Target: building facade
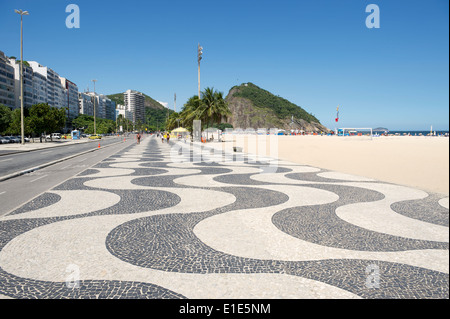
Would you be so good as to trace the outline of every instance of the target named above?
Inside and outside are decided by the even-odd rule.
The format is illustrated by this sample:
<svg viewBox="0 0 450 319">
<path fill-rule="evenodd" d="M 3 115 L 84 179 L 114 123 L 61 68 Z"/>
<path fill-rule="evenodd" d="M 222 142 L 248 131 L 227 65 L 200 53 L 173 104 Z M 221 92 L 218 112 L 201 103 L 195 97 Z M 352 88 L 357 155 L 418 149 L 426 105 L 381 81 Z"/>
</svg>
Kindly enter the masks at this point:
<svg viewBox="0 0 450 319">
<path fill-rule="evenodd" d="M 91 116 L 95 115 L 94 114 L 94 96 L 86 93 L 79 92 L 78 94 L 78 98 L 79 114 L 83 114 Z"/>
<path fill-rule="evenodd" d="M 64 101 L 66 105 L 64 106 L 68 108 L 68 114 L 67 114 L 69 121 L 73 120 L 75 118 L 79 115 L 78 98 L 78 88 L 76 84 L 63 77 L 60 77 L 61 84 L 65 91 Z"/>
<path fill-rule="evenodd" d="M 105 95 L 92 92 L 86 92 L 82 93 L 78 93 L 78 97 L 79 113 L 87 115 L 94 116 L 94 104 L 95 106 L 95 114 L 96 118 L 110 119 L 114 121 L 115 119 L 115 113 L 116 103 L 110 99 Z"/>
<path fill-rule="evenodd" d="M 30 66 L 28 62 L 23 62 L 23 88 L 24 104 L 24 108 L 30 108 L 34 104 L 33 95 L 33 70 L 31 66 Z M 15 94 L 15 108 L 21 108 L 21 92 L 20 73 L 20 69 L 21 65 L 20 61 L 13 58 L 9 59 L 11 65 L 14 67 L 14 72 Z"/>
<path fill-rule="evenodd" d="M 9 60 L 1 50 L 0 53 L 0 103 L 7 106 L 11 108 L 15 108 L 16 104 L 15 93 L 15 81 L 14 77 L 15 69 L 11 64 Z"/>
<path fill-rule="evenodd" d="M 132 122 L 136 124 L 139 120 L 142 123 L 146 122 L 145 121 L 145 99 L 144 95 L 140 92 L 132 90 L 127 90 L 124 94 L 124 99 L 125 107 L 131 112 L 132 116 Z"/>
</svg>

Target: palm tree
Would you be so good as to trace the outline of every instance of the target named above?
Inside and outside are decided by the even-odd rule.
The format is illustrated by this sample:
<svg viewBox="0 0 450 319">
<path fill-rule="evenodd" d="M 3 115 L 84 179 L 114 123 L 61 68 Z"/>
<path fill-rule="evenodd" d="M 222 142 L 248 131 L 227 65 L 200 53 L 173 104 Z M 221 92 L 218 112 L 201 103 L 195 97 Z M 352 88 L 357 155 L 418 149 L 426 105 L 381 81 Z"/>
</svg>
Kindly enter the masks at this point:
<svg viewBox="0 0 450 319">
<path fill-rule="evenodd" d="M 222 92 L 215 91 L 213 88 L 206 88 L 201 94 L 201 99 L 196 95 L 191 97 L 184 106 L 179 115 L 179 119 L 190 129 L 192 134 L 192 124 L 193 120 L 202 120 L 202 127 L 207 127 L 216 123 L 219 124 L 231 114 Z"/>
<path fill-rule="evenodd" d="M 206 88 L 202 93 L 202 105 L 198 112 L 201 120 L 209 126 L 215 123 L 219 124 L 224 119 L 231 115 L 231 111 L 229 110 L 228 106 L 223 97 L 223 93 L 216 91 L 212 88 Z"/>
<path fill-rule="evenodd" d="M 167 130 L 171 130 L 177 127 L 178 123 L 178 120 L 180 120 L 180 114 L 176 112 L 174 112 L 170 114 L 166 121 L 166 123 L 165 125 Z"/>
</svg>

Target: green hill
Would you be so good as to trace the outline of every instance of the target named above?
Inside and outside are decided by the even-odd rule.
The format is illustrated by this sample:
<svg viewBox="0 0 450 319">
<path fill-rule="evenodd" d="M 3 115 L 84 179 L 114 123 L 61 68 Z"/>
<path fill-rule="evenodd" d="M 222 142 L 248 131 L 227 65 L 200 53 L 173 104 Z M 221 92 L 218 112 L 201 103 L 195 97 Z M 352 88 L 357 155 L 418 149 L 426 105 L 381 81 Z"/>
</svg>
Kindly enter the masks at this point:
<svg viewBox="0 0 450 319">
<path fill-rule="evenodd" d="M 286 129 L 302 129 L 306 131 L 328 131 L 313 114 L 309 113 L 301 107 L 285 99 L 259 87 L 252 83 L 245 83 L 231 88 L 226 98 L 233 115 L 228 121 L 233 127 L 248 128 L 267 128 L 274 127 Z"/>
</svg>

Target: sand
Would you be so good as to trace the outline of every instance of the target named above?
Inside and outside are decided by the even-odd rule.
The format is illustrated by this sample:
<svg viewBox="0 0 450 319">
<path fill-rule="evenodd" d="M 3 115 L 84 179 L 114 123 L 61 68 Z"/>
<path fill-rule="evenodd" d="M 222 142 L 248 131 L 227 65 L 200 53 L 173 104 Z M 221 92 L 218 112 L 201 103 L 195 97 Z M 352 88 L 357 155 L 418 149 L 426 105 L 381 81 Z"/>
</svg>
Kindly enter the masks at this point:
<svg viewBox="0 0 450 319">
<path fill-rule="evenodd" d="M 409 136 L 386 136 L 372 138 L 365 136 L 360 137 L 356 136 L 347 137 L 329 136 L 309 136 L 277 136 L 276 143 L 271 142 L 277 146 L 279 159 L 329 170 L 371 178 L 384 182 L 388 182 L 411 187 L 429 192 L 447 195 L 449 194 L 449 138 L 443 137 Z M 249 147 L 245 142 L 243 151 L 248 153 Z M 269 146 L 267 146 L 265 154 L 269 155 Z"/>
</svg>

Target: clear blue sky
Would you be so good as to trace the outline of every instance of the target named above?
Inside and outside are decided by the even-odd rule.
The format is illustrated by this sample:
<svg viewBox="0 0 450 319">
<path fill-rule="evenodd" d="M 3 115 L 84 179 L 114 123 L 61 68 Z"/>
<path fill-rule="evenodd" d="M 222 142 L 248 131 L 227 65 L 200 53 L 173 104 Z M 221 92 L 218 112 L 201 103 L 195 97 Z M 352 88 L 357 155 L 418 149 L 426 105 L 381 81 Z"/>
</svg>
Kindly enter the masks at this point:
<svg viewBox="0 0 450 319">
<path fill-rule="evenodd" d="M 205 1 L 179 0 L 152 1 L 78 0 L 0 0 L 0 48 L 6 55 L 20 57 L 20 18 L 13 9 L 29 10 L 30 16 L 24 17 L 24 60 L 36 60 L 75 82 L 81 91 L 92 85 L 91 79 L 97 79 L 96 90 L 103 94 L 119 93 L 129 89 L 139 90 L 162 102 L 167 102 L 170 108 L 174 107 L 173 96 L 177 94 L 178 111 L 190 96 L 197 95 L 197 43 L 201 44 L 204 49 L 201 71 L 201 88 L 212 87 L 227 94 L 232 85 L 251 82 L 304 108 L 316 116 L 327 127 L 335 129 L 336 106 L 340 106 L 339 127 L 372 127 L 383 126 L 393 130 L 428 130 L 432 124 L 435 129 L 449 130 L 449 0 L 406 1 L 402 0 L 283 0 L 271 1 L 259 0 Z M 372 2 L 380 7 L 380 29 L 368 29 L 365 24 L 366 16 L 365 8 Z M 80 29 L 66 28 L 66 6 L 73 3 L 80 7 Z"/>
</svg>

